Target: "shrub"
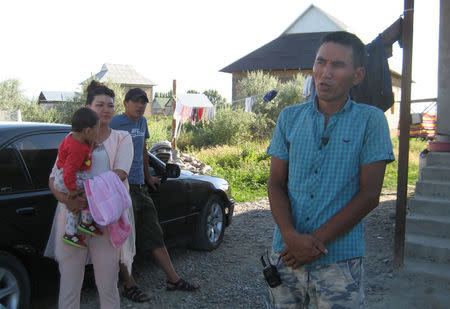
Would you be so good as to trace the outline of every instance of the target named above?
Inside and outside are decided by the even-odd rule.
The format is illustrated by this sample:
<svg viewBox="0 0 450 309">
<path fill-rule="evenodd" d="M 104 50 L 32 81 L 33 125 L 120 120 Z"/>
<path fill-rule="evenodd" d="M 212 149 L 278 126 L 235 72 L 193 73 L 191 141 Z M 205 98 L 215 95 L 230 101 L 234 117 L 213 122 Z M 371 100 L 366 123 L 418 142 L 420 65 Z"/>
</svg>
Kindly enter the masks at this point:
<svg viewBox="0 0 450 309">
<path fill-rule="evenodd" d="M 150 137 L 149 142 L 150 145 L 154 143 L 164 141 L 166 140 L 171 141 L 172 131 L 172 118 L 168 116 L 153 116 L 147 120 L 148 128 Z"/>
<path fill-rule="evenodd" d="M 264 153 L 267 147 L 267 141 L 260 143 L 244 143 L 238 146 L 233 146 L 225 145 L 191 152 L 191 154 L 212 167 L 211 174 L 224 178 L 228 180 L 232 189 L 232 193 L 237 202 L 253 200 L 267 195 L 267 183 L 269 172 L 270 156 Z"/>
<path fill-rule="evenodd" d="M 20 88 L 20 82 L 16 79 L 8 79 L 0 83 L 0 110 L 8 110 L 12 111 L 19 110 L 21 111 L 22 119 L 23 121 L 44 122 L 58 122 L 60 116 L 56 110 L 52 109 L 49 110 L 45 109 L 35 102 L 27 99 Z"/>
<path fill-rule="evenodd" d="M 252 125 L 255 120 L 255 115 L 251 113 L 246 113 L 242 110 L 233 110 L 228 108 L 224 108 L 217 111 L 215 120 L 209 122 L 197 123 L 194 125 L 190 123 L 185 123 L 177 143 L 180 148 L 184 149 L 188 146 L 198 148 L 221 145 L 236 145 L 246 140 L 252 139 Z"/>
<path fill-rule="evenodd" d="M 305 76 L 301 74 L 296 75 L 293 79 L 283 83 L 279 81 L 276 77 L 266 74 L 261 71 L 249 72 L 246 78 L 242 79 L 238 84 L 238 99 L 253 96 L 255 101 L 252 107 L 252 111 L 257 115 L 257 121 L 255 122 L 253 131 L 258 138 L 265 138 L 270 137 L 277 120 L 279 114 L 284 107 L 303 102 L 302 96 Z M 271 90 L 278 90 L 277 96 L 269 102 L 264 102 L 263 96 Z M 243 109 L 244 107 L 244 101 L 240 99 L 233 107 Z"/>
<path fill-rule="evenodd" d="M 418 179 L 419 169 L 419 158 L 420 154 L 426 147 L 427 142 L 419 139 L 411 138 L 410 141 L 410 146 L 408 164 L 408 178 L 407 182 L 408 186 L 415 186 Z M 392 137 L 392 141 L 394 153 L 396 160 L 393 162 L 387 165 L 383 185 L 383 189 L 395 190 L 397 189 L 398 169 L 399 137 Z"/>
</svg>

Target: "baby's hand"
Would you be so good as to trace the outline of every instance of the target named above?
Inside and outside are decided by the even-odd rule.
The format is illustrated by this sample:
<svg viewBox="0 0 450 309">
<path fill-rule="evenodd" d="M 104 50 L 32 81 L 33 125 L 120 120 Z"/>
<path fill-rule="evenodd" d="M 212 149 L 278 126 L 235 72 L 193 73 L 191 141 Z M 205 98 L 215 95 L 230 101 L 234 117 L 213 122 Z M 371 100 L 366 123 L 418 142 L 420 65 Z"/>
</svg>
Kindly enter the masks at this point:
<svg viewBox="0 0 450 309">
<path fill-rule="evenodd" d="M 73 200 L 74 199 L 79 195 L 79 190 L 68 190 L 68 193 L 67 194 L 69 199 Z"/>
</svg>

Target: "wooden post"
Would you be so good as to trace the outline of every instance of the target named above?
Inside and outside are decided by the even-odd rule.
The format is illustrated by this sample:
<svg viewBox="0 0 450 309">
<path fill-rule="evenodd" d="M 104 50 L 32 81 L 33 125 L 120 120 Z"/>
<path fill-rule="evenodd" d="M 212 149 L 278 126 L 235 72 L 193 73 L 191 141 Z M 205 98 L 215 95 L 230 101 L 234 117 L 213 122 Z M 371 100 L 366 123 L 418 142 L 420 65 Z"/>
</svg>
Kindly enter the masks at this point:
<svg viewBox="0 0 450 309">
<path fill-rule="evenodd" d="M 396 208 L 395 232 L 394 255 L 394 265 L 396 268 L 403 266 L 405 242 L 406 211 L 407 197 L 408 163 L 409 150 L 410 121 L 411 88 L 412 74 L 412 57 L 413 35 L 413 22 L 414 0 L 404 0 L 404 17 L 402 31 L 403 57 L 402 71 L 401 92 L 400 117 L 400 131 L 399 146 L 398 167 L 397 193 Z"/>
<path fill-rule="evenodd" d="M 171 146 L 172 144 L 172 149 L 175 150 L 177 146 L 176 145 L 176 121 L 173 117 L 172 122 L 172 139 Z M 174 114 L 176 107 L 176 80 L 173 80 L 173 100 L 172 111 L 172 115 Z"/>
</svg>

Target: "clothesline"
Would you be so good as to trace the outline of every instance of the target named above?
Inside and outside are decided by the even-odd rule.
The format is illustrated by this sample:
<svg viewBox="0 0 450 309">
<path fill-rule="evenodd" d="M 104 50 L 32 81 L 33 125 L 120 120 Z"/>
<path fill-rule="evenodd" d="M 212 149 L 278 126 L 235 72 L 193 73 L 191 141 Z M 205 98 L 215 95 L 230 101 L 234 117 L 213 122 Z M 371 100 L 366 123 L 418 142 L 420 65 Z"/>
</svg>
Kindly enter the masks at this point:
<svg viewBox="0 0 450 309">
<path fill-rule="evenodd" d="M 252 98 L 255 98 L 266 95 L 268 93 L 266 92 L 267 93 L 258 94 L 254 95 L 239 99 L 234 100 L 229 103 L 232 104 L 236 102 L 242 101 L 246 101 L 245 100 L 250 97 Z M 274 90 L 278 92 L 282 89 L 284 88 L 282 87 L 280 88 L 276 88 L 271 91 L 273 91 Z"/>
</svg>

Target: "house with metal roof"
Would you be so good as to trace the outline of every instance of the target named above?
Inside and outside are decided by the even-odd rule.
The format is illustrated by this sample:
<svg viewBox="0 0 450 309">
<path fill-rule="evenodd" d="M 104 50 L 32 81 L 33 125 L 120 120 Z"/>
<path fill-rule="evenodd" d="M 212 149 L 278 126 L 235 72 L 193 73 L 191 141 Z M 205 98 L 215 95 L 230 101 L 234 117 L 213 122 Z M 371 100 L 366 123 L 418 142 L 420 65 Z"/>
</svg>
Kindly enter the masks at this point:
<svg viewBox="0 0 450 309">
<path fill-rule="evenodd" d="M 321 38 L 327 33 L 337 31 L 351 31 L 346 25 L 329 14 L 314 5 L 310 5 L 279 37 L 252 52 L 219 71 L 232 74 L 232 99 L 236 100 L 239 96 L 238 82 L 247 76 L 248 72 L 255 71 L 263 71 L 263 73 L 275 76 L 281 81 L 284 82 L 293 78 L 299 73 L 307 75 L 311 75 L 316 53 L 320 43 Z M 397 97 L 401 84 L 401 77 L 398 73 L 392 72 L 392 84 Z"/>
<path fill-rule="evenodd" d="M 43 107 L 47 109 L 49 109 L 54 106 L 61 103 L 69 102 L 73 101 L 74 98 L 76 94 L 75 92 L 53 91 L 41 91 L 39 95 L 38 103 Z"/>
<path fill-rule="evenodd" d="M 171 115 L 172 111 L 172 105 L 168 103 L 171 101 L 171 97 L 155 97 L 152 102 L 151 109 L 151 114 L 154 115 Z"/>
<path fill-rule="evenodd" d="M 132 88 L 138 87 L 145 91 L 151 103 L 152 102 L 153 94 L 153 87 L 157 85 L 153 81 L 137 72 L 133 66 L 125 64 L 109 64 L 105 63 L 102 66 L 100 71 L 91 77 L 82 82 L 81 85 L 91 80 L 92 78 L 101 82 L 108 82 L 118 84 L 120 85 L 127 91 Z M 146 111 L 145 116 L 151 116 L 151 109 L 147 107 Z"/>
</svg>

